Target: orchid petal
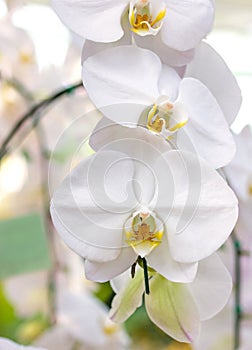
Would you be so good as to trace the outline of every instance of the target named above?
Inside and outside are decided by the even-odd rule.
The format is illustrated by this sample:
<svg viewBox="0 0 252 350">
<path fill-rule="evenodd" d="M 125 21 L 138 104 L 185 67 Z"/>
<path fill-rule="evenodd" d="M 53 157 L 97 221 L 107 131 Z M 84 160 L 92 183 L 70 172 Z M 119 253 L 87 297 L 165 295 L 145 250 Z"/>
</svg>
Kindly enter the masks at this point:
<svg viewBox="0 0 252 350">
<path fill-rule="evenodd" d="M 0 349 L 3 350 L 46 350 L 41 348 L 35 347 L 25 346 L 15 343 L 9 339 L 1 337 L 0 338 Z"/>
<path fill-rule="evenodd" d="M 132 279 L 131 273 L 131 269 L 128 270 L 117 276 L 110 281 L 110 284 L 114 292 L 117 294 L 124 288 L 129 284 Z M 136 265 L 136 271 L 140 270 L 140 269 L 139 265 Z"/>
<path fill-rule="evenodd" d="M 236 153 L 234 157 L 230 163 L 225 167 L 224 171 L 227 176 L 230 185 L 234 190 L 237 194 L 238 198 L 246 202 L 251 198 L 250 188 L 252 184 L 251 174 L 252 174 L 251 156 L 252 148 L 252 135 L 250 126 L 245 126 L 239 135 L 233 134 L 236 145 Z"/>
<path fill-rule="evenodd" d="M 231 188 L 226 184 L 225 180 L 202 159 L 191 153 L 183 151 L 171 151 L 163 154 L 157 161 L 154 168 L 159 170 L 157 182 L 161 184 L 166 184 L 158 193 L 156 211 L 164 223 L 167 231 L 169 247 L 173 258 L 178 262 L 189 263 L 195 262 L 205 258 L 210 255 L 220 247 L 226 240 L 230 234 L 237 220 L 238 210 L 237 200 Z"/>
<path fill-rule="evenodd" d="M 214 316 L 223 309 L 226 304 L 227 303 L 232 291 L 232 279 L 227 269 L 217 254 L 213 254 L 213 255 L 202 261 L 199 264 L 197 276 L 190 286 L 192 294 L 199 309 L 200 315 L 201 320 L 205 320 L 209 319 Z"/>
<path fill-rule="evenodd" d="M 150 281 L 150 294 L 145 296 L 145 303 L 147 312 L 153 323 L 154 323 L 166 333 L 173 338 L 182 342 L 190 343 L 199 335 L 200 321 L 197 306 L 186 284 L 170 282 L 160 275 L 155 275 Z"/>
<path fill-rule="evenodd" d="M 140 126 L 133 128 L 125 127 L 114 123 L 105 118 L 103 118 L 97 125 L 91 136 L 90 141 L 91 144 L 94 149 L 113 150 L 127 154 L 134 163 L 134 183 L 133 185 L 136 197 L 140 205 L 152 208 L 155 204 L 155 193 L 157 189 L 156 176 L 152 168 L 153 163 L 163 152 L 171 149 L 170 145 L 164 138 L 157 135 L 154 135 L 144 128 Z"/>
<path fill-rule="evenodd" d="M 188 0 L 181 2 L 174 0 L 165 0 L 167 8 L 167 12 L 160 34 L 164 43 L 175 50 L 184 51 L 195 48 L 198 44 L 212 29 L 214 17 L 214 6 L 212 0 Z"/>
<path fill-rule="evenodd" d="M 165 64 L 174 67 L 181 67 L 187 64 L 192 61 L 194 54 L 194 50 L 181 51 L 175 50 L 167 46 L 161 39 L 161 35 L 140 37 L 135 34 L 134 39 L 138 47 L 142 47 L 142 48 L 150 50 L 157 54 L 164 65 Z"/>
<path fill-rule="evenodd" d="M 105 282 L 121 274 L 125 271 L 136 261 L 137 257 L 131 247 L 124 247 L 121 251 L 119 256 L 114 260 L 108 262 L 98 263 L 100 262 L 95 262 L 88 260 L 85 261 L 85 274 L 87 279 L 92 280 L 98 282 Z"/>
<path fill-rule="evenodd" d="M 130 282 L 123 288 L 119 292 L 114 298 L 112 302 L 112 306 L 110 312 L 110 318 L 115 322 L 119 322 L 119 323 L 123 322 L 134 313 L 136 309 L 142 305 L 142 298 L 144 291 L 144 284 L 143 271 L 139 270 L 136 274 L 134 278 L 130 280 Z"/>
<path fill-rule="evenodd" d="M 83 82 L 89 96 L 98 109 L 102 111 L 104 115 L 116 122 L 121 123 L 126 121 L 136 126 L 141 114 L 146 107 L 152 105 L 159 94 L 158 89 L 158 81 L 161 70 L 161 63 L 158 57 L 150 51 L 140 49 L 134 46 L 122 46 L 106 50 L 88 58 L 83 65 Z"/>
<path fill-rule="evenodd" d="M 160 95 L 164 95 L 168 97 L 170 101 L 175 101 L 177 98 L 179 90 L 179 86 L 181 81 L 181 79 L 175 70 L 170 67 L 166 65 L 162 65 L 162 71 L 160 76 L 158 86 L 159 84 L 159 93 Z"/>
<path fill-rule="evenodd" d="M 183 149 L 192 151 L 195 149 L 199 156 L 200 156 L 206 160 L 215 168 L 221 167 L 227 164 L 233 157 L 235 153 L 235 144 L 227 123 L 221 110 L 215 99 L 207 88 L 198 80 L 191 78 L 186 78 L 182 80 L 180 87 L 180 93 L 178 99 L 183 104 L 189 118 L 188 122 L 184 127 L 182 132 L 178 133 L 177 143 L 179 149 Z"/>
<path fill-rule="evenodd" d="M 186 76 L 198 79 L 206 85 L 216 99 L 229 125 L 231 125 L 237 115 L 240 108 L 242 99 L 241 92 L 236 79 L 223 59 L 209 44 L 202 42 L 196 50 L 194 59 L 192 61 L 187 67 L 186 72 Z"/>
<path fill-rule="evenodd" d="M 128 154 L 132 158 L 139 158 L 139 154 L 147 160 L 147 156 L 151 160 L 150 153 L 156 159 L 158 155 L 171 149 L 171 145 L 161 136 L 154 134 L 150 133 L 146 128 L 140 125 L 135 128 L 129 128 L 130 124 L 125 122 L 121 125 L 115 123 L 104 116 L 97 124 L 94 129 L 90 137 L 89 142 L 90 146 L 96 151 L 102 148 L 103 150 L 107 149 L 111 149 L 120 147 L 120 151 Z M 136 142 L 140 141 L 139 142 L 136 149 Z M 134 141 L 132 144 L 128 141 Z M 148 152 L 146 151 L 146 147 L 148 148 Z M 125 146 L 127 143 L 127 149 Z"/>
<path fill-rule="evenodd" d="M 80 1 L 66 0 L 52 0 L 52 4 L 54 9 L 64 24 L 79 35 L 90 40 L 101 42 L 109 42 L 119 40 L 123 35 L 123 30 L 121 24 L 121 18 L 128 4 L 128 0 L 103 0 L 102 2 L 98 0 L 84 0 Z"/>
<path fill-rule="evenodd" d="M 51 213 L 55 226 L 63 239 L 73 249 L 82 256 L 93 261 L 106 261 L 115 259 L 119 255 L 121 247 L 124 245 L 123 232 L 123 226 L 127 218 L 137 204 L 132 187 L 133 164 L 127 155 L 117 152 L 108 151 L 98 153 L 94 156 L 88 158 L 81 162 L 69 175 L 54 194 L 51 206 Z M 97 254 L 97 249 L 104 252 L 104 254 Z"/>
<path fill-rule="evenodd" d="M 196 276 L 198 264 L 196 263 L 185 264 L 181 263 L 175 261 L 170 254 L 169 247 L 167 239 L 164 234 L 162 242 L 159 246 L 155 248 L 147 258 L 148 265 L 154 269 L 160 274 L 167 279 L 173 282 L 187 283 L 192 281 Z"/>
<path fill-rule="evenodd" d="M 76 339 L 82 342 L 87 346 L 98 347 L 106 345 L 108 341 L 108 337 L 103 328 L 105 325 L 105 321 L 108 316 L 108 310 L 106 306 L 97 299 L 87 294 L 81 295 L 68 292 L 60 292 L 57 300 L 58 316 L 59 322 L 67 328 L 68 332 Z M 93 332 L 95 329 L 96 335 L 94 338 Z M 85 332 L 83 332 L 83 325 L 85 325 Z"/>
<path fill-rule="evenodd" d="M 37 338 L 34 344 L 34 345 L 38 346 L 42 346 L 46 348 L 48 350 L 54 349 L 67 350 L 72 350 L 73 346 L 74 346 L 75 340 L 64 326 L 59 324 L 56 324 L 47 330 L 41 335 Z M 5 347 L 4 350 L 6 350 Z M 21 349 L 24 350 L 24 348 Z M 0 348 L 2 350 L 1 347 Z"/>
</svg>

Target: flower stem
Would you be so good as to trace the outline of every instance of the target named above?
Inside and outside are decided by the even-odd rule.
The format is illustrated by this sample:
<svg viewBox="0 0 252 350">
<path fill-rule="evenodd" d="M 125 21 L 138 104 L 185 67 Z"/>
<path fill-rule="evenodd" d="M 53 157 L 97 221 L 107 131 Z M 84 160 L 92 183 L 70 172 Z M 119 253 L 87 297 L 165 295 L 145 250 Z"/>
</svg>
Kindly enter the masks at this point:
<svg viewBox="0 0 252 350">
<path fill-rule="evenodd" d="M 145 286 L 145 290 L 146 294 L 150 295 L 148 294 L 150 294 L 149 284 L 148 269 L 147 262 L 145 258 L 143 256 L 142 260 L 143 264 L 144 276 Z"/>
<path fill-rule="evenodd" d="M 240 345 L 240 331 L 242 314 L 241 303 L 241 262 L 242 250 L 241 243 L 233 231 L 232 236 L 233 243 L 235 254 L 235 284 L 236 282 L 235 289 L 235 299 L 234 312 L 235 316 L 234 335 L 234 350 L 238 349 Z"/>
<path fill-rule="evenodd" d="M 0 160 L 7 154 L 9 150 L 8 147 L 13 138 L 21 128 L 25 122 L 31 118 L 33 118 L 36 113 L 41 109 L 47 107 L 63 95 L 72 93 L 74 91 L 78 88 L 82 86 L 82 82 L 78 82 L 78 83 L 70 85 L 65 88 L 61 89 L 50 95 L 50 96 L 31 107 L 28 112 L 23 115 L 17 122 L 10 131 L 9 133 L 4 140 L 1 146 L 0 151 Z M 42 113 L 38 118 L 40 119 L 42 117 Z M 32 129 L 34 126 L 33 124 Z"/>
</svg>

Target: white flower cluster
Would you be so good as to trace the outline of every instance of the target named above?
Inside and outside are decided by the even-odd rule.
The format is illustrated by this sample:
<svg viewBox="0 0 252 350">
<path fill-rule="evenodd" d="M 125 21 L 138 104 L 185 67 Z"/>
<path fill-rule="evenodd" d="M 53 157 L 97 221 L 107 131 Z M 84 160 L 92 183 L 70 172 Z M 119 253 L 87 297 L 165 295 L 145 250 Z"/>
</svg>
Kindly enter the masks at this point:
<svg viewBox="0 0 252 350">
<path fill-rule="evenodd" d="M 235 143 L 229 127 L 238 113 L 241 102 L 240 91 L 235 79 L 223 60 L 209 45 L 202 41 L 212 28 L 214 16 L 214 0 L 52 0 L 53 7 L 63 22 L 73 31 L 85 39 L 82 58 L 84 86 L 90 98 L 103 117 L 92 133 L 89 142 L 95 153 L 81 162 L 67 177 L 53 196 L 51 204 L 51 214 L 54 225 L 63 239 L 74 251 L 85 259 L 85 272 L 88 279 L 100 282 L 112 280 L 111 284 L 117 294 L 113 301 L 110 315 L 114 322 L 124 322 L 141 304 L 145 293 L 145 306 L 150 319 L 169 335 L 179 341 L 191 343 L 198 337 L 201 321 L 211 318 L 223 308 L 229 298 L 232 287 L 231 277 L 216 252 L 227 240 L 237 220 L 238 210 L 237 200 L 232 190 L 217 170 L 231 162 L 235 152 Z"/>
</svg>

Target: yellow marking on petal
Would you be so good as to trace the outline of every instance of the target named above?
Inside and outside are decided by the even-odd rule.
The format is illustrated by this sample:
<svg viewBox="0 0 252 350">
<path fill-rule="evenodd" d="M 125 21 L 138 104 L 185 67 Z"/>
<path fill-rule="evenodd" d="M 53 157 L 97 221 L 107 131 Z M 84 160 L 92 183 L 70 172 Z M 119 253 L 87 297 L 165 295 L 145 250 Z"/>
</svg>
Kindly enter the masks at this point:
<svg viewBox="0 0 252 350">
<path fill-rule="evenodd" d="M 24 51 L 20 51 L 19 54 L 19 59 L 21 63 L 26 64 L 32 64 L 34 63 L 34 59 L 32 54 Z"/>
<path fill-rule="evenodd" d="M 168 346 L 163 349 L 164 350 L 192 350 L 192 348 L 189 344 L 174 342 L 172 342 L 172 343 L 168 345 Z"/>
<path fill-rule="evenodd" d="M 252 186 L 251 184 L 248 188 L 248 193 L 251 197 L 252 195 Z"/>
<path fill-rule="evenodd" d="M 136 239 L 135 240 L 133 236 L 132 238 L 132 233 L 128 232 L 128 234 L 131 234 L 131 239 L 126 241 L 133 249 L 137 255 L 141 255 L 139 256 L 144 257 L 146 256 L 155 248 L 159 245 L 162 241 L 163 232 L 158 232 L 154 234 L 153 233 L 151 237 L 148 238 Z"/>
<path fill-rule="evenodd" d="M 166 8 L 164 8 L 164 9 L 160 11 L 156 17 L 150 24 L 152 27 L 158 22 L 160 22 L 166 15 Z"/>
<path fill-rule="evenodd" d="M 157 106 L 158 105 L 154 104 L 148 115 L 148 117 L 147 126 L 149 130 L 154 131 L 160 133 L 162 130 L 164 122 L 164 120 L 158 117 L 152 122 L 152 120 L 155 115 L 157 111 Z"/>
<path fill-rule="evenodd" d="M 5 108 L 10 109 L 17 106 L 18 99 L 19 96 L 16 90 L 9 84 L 7 83 L 5 83 L 1 86 L 0 91 L 1 96 L 3 104 L 3 105 Z"/>
<path fill-rule="evenodd" d="M 110 321 L 111 322 L 106 322 L 103 328 L 104 333 L 109 336 L 113 335 L 114 334 L 118 331 L 118 325 Z"/>
<path fill-rule="evenodd" d="M 141 3 L 141 6 L 138 7 L 136 3 L 134 7 L 130 6 L 129 17 L 129 21 L 131 25 L 131 30 L 136 33 L 141 35 L 143 33 L 151 33 L 149 34 L 157 33 L 160 28 L 161 28 L 162 20 L 165 17 L 166 13 L 166 8 L 162 9 L 158 14 L 154 20 L 152 18 L 150 6 L 148 1 Z"/>
<path fill-rule="evenodd" d="M 129 20 L 131 25 L 134 26 L 135 20 L 135 15 L 133 10 L 132 9 L 130 16 L 129 15 Z"/>
<path fill-rule="evenodd" d="M 188 121 L 189 120 L 185 120 L 185 121 L 177 123 L 176 125 L 168 129 L 171 131 L 172 131 L 172 132 L 177 130 L 183 127 Z"/>
</svg>

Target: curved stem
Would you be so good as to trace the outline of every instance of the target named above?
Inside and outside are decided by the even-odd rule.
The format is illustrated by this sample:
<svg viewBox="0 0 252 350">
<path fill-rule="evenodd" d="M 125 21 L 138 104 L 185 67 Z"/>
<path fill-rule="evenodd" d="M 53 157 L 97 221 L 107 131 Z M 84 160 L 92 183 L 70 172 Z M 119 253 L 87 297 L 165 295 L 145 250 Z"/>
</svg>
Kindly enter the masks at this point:
<svg viewBox="0 0 252 350">
<path fill-rule="evenodd" d="M 234 350 L 238 349 L 240 345 L 240 335 L 241 319 L 242 315 L 241 304 L 241 260 L 242 250 L 241 243 L 234 232 L 233 231 L 232 236 L 233 244 L 235 252 L 235 300 L 234 311 L 235 315 L 234 334 Z"/>
<path fill-rule="evenodd" d="M 46 107 L 55 101 L 60 97 L 64 95 L 72 93 L 72 92 L 78 88 L 83 86 L 81 81 L 77 83 L 73 84 L 54 93 L 47 98 L 36 104 L 26 113 L 20 118 L 11 130 L 4 140 L 1 146 L 0 151 L 0 160 L 5 156 L 8 151 L 8 146 L 11 141 L 13 138 L 18 132 L 25 122 L 31 118 L 42 108 Z M 40 118 L 42 117 L 41 115 Z"/>
</svg>

